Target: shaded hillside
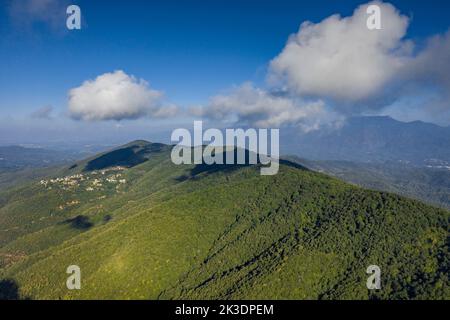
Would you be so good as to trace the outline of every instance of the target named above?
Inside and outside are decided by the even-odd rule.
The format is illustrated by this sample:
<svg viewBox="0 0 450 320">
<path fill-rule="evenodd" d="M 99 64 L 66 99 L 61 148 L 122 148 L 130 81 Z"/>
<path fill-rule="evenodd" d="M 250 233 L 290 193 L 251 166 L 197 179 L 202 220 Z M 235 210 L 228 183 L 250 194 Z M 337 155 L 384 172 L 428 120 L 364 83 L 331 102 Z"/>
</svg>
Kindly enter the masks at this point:
<svg viewBox="0 0 450 320">
<path fill-rule="evenodd" d="M 87 162 L 84 170 L 88 171 L 104 169 L 109 167 L 118 166 L 132 167 L 146 161 L 152 152 L 158 152 L 168 148 L 166 145 L 154 143 L 150 143 L 143 141 L 138 141 L 132 143 L 128 145 L 112 151 L 106 153 Z"/>
<path fill-rule="evenodd" d="M 322 299 L 417 298 L 450 298 L 448 274 L 449 267 L 448 238 L 449 212 L 391 194 L 365 190 L 287 162 L 281 164 L 279 173 L 274 176 L 260 176 L 259 166 L 242 166 L 229 170 L 224 167 L 208 170 L 186 165 L 176 166 L 170 161 L 170 146 L 146 148 L 147 143 L 140 142 L 115 149 L 145 150 L 145 161 L 128 167 L 118 166 L 117 156 L 107 153 L 80 163 L 70 170 L 73 174 L 45 183 L 33 183 L 11 192 L 0 193 L 0 279 L 16 284 L 20 297 L 63 299 L 99 299 L 248 298 Z M 375 292 L 366 289 L 366 267 L 372 264 L 380 265 L 382 272 L 382 290 Z M 70 291 L 65 287 L 67 265 L 78 264 L 82 271 L 82 290 Z M 85 165 L 100 158 L 114 160 L 94 171 L 84 171 Z"/>
</svg>

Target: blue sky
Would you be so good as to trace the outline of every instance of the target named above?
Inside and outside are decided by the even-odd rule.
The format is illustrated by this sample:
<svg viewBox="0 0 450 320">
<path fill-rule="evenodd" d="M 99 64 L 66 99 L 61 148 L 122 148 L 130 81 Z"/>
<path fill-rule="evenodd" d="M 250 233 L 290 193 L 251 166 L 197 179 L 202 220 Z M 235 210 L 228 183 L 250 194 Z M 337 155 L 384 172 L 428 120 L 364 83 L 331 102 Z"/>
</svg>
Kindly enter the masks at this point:
<svg viewBox="0 0 450 320">
<path fill-rule="evenodd" d="M 301 23 L 307 20 L 317 23 L 336 12 L 344 16 L 350 16 L 354 9 L 367 1 L 342 0 L 338 1 L 233 1 L 107 1 L 95 0 L 70 2 L 80 6 L 83 18 L 82 30 L 72 31 L 65 30 L 65 11 L 48 20 L 22 14 L 17 8 L 12 12 L 10 1 L 0 0 L 0 115 L 4 124 L 10 122 L 9 132 L 2 131 L 3 141 L 13 142 L 15 136 L 22 141 L 27 140 L 27 134 L 18 134 L 22 130 L 32 136 L 34 131 L 29 128 L 37 126 L 39 132 L 50 126 L 60 126 L 63 122 L 68 129 L 80 127 L 76 120 L 69 120 L 67 115 L 68 91 L 81 85 L 84 81 L 115 70 L 121 70 L 140 79 L 145 79 L 153 89 L 164 92 L 166 101 L 184 108 L 188 106 L 205 104 L 211 97 L 247 82 L 252 82 L 255 87 L 264 87 L 267 81 L 267 71 L 270 61 L 282 51 L 290 34 L 297 32 Z M 429 36 L 445 33 L 449 27 L 450 1 L 424 1 L 400 0 L 390 2 L 403 14 L 409 16 L 411 20 L 406 37 L 415 41 L 419 47 Z M 46 106 L 52 106 L 53 124 L 48 118 L 39 128 L 36 118 L 29 115 Z M 120 125 L 95 122 L 91 127 L 106 128 Z M 139 127 L 139 120 L 132 125 Z M 64 130 L 59 129 L 60 134 L 64 136 Z M 161 123 L 171 123 L 166 119 Z"/>
</svg>

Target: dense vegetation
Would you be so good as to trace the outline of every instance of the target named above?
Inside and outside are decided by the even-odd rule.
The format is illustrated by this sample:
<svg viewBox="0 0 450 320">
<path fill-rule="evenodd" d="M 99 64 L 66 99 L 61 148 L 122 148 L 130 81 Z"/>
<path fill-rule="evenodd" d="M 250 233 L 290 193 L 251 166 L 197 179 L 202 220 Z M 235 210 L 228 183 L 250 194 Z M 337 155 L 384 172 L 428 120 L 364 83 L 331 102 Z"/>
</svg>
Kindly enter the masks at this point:
<svg viewBox="0 0 450 320">
<path fill-rule="evenodd" d="M 418 167 L 407 165 L 388 163 L 379 164 L 373 163 L 359 163 L 344 161 L 317 161 L 305 160 L 294 156 L 290 156 L 285 158 L 305 166 L 315 171 L 323 172 L 334 176 L 345 181 L 367 188 L 382 191 L 387 191 L 423 201 L 427 203 L 445 208 L 450 210 L 450 170 L 446 168 L 438 168 Z"/>
<path fill-rule="evenodd" d="M 140 141 L 65 168 L 54 177 L 0 193 L 0 298 L 58 299 L 99 298 L 103 299 L 250 298 L 305 299 L 446 299 L 450 299 L 448 238 L 449 212 L 392 194 L 366 190 L 285 161 L 276 176 L 260 176 L 258 166 L 217 167 L 213 170 L 200 166 L 175 166 L 170 162 L 170 147 Z M 379 265 L 382 271 L 382 290 L 370 291 L 366 288 L 366 267 L 373 264 Z M 82 269 L 82 289 L 71 291 L 66 288 L 66 268 L 74 263 Z"/>
</svg>

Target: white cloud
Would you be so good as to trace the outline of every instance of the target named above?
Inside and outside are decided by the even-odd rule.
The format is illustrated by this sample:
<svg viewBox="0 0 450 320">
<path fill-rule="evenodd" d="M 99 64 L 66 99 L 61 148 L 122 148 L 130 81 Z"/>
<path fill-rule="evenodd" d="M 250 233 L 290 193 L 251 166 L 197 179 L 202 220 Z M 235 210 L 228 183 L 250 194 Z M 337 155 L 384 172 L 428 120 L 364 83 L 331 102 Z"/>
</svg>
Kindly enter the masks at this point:
<svg viewBox="0 0 450 320">
<path fill-rule="evenodd" d="M 342 17 L 338 15 L 333 15 L 316 24 L 309 22 L 302 23 L 297 34 L 291 35 L 286 45 L 280 54 L 271 61 L 271 68 L 270 80 L 281 81 L 290 90 L 300 95 L 312 95 L 344 102 L 354 102 L 366 99 L 376 94 L 394 78 L 399 70 L 407 61 L 407 57 L 410 47 L 410 43 L 402 40 L 405 35 L 409 22 L 408 18 L 400 14 L 391 4 L 376 1 L 358 7 L 350 17 Z M 382 30 L 369 30 L 365 24 L 369 15 L 365 12 L 369 4 L 375 4 L 380 5 Z"/>
<path fill-rule="evenodd" d="M 263 127 L 278 127 L 286 125 L 296 125 L 305 131 L 318 129 L 324 125 L 339 125 L 347 115 L 360 114 L 371 109 L 379 109 L 392 99 L 385 89 L 399 80 L 399 76 L 412 61 L 413 43 L 404 39 L 410 20 L 401 14 L 390 4 L 375 1 L 358 7 L 349 18 L 335 14 L 318 23 L 305 22 L 301 24 L 298 33 L 291 35 L 281 53 L 271 61 L 268 76 L 269 83 L 274 90 L 284 92 L 284 95 L 278 95 L 246 84 L 238 88 L 228 95 L 221 95 L 213 97 L 205 108 L 194 108 L 190 111 L 195 115 L 202 115 L 215 119 L 229 119 L 251 125 Z M 382 30 L 368 30 L 366 23 L 369 16 L 365 11 L 370 4 L 377 4 L 381 10 Z"/>
<path fill-rule="evenodd" d="M 415 44 L 405 38 L 410 20 L 390 4 L 379 1 L 373 1 L 355 9 L 351 16 L 345 17 L 335 14 L 318 23 L 303 22 L 296 34 L 291 35 L 285 47 L 270 63 L 268 78 L 272 87 L 270 91 L 258 88 L 249 83 L 239 86 L 229 93 L 212 97 L 207 105 L 190 109 L 191 115 L 259 127 L 279 127 L 287 125 L 299 126 L 305 131 L 317 129 L 324 124 L 339 124 L 345 116 L 388 111 L 394 114 L 405 114 L 407 107 L 404 101 L 415 101 L 415 110 L 419 110 L 418 102 L 424 101 L 424 111 L 415 114 L 445 114 L 450 108 L 450 78 L 447 71 L 450 67 L 450 33 L 430 38 L 425 46 L 420 50 L 415 49 Z M 120 71 L 102 75 L 93 80 L 87 81 L 69 92 L 69 110 L 73 118 L 86 120 L 131 119 L 147 116 L 159 118 L 177 115 L 178 109 L 175 105 L 162 106 L 162 93 L 150 88 L 147 82 L 139 80 Z M 371 4 L 377 4 L 381 10 L 381 30 L 369 30 L 366 25 L 368 15 L 365 9 Z"/>
<path fill-rule="evenodd" d="M 432 84 L 449 93 L 450 89 L 450 77 L 449 73 L 450 67 L 450 30 L 443 35 L 437 35 L 429 38 L 424 49 L 418 53 L 416 57 L 410 63 L 405 71 L 406 77 L 411 78 L 419 82 L 424 83 Z"/>
<path fill-rule="evenodd" d="M 450 30 L 444 34 L 434 36 L 428 39 L 422 49 L 415 54 L 397 76 L 402 86 L 396 93 L 395 100 L 384 109 L 383 112 L 398 119 L 407 121 L 418 120 L 444 125 L 450 125 L 450 76 L 448 70 L 450 70 Z"/>
<path fill-rule="evenodd" d="M 177 113 L 178 109 L 175 105 L 164 106 L 162 102 L 163 93 L 159 91 L 151 89 L 148 83 L 144 80 L 133 77 L 120 70 L 110 73 L 106 73 L 99 76 L 94 80 L 87 80 L 79 87 L 69 90 L 69 111 L 72 118 L 90 121 L 103 120 L 114 120 L 135 119 L 143 117 L 163 118 L 173 116 Z"/>
<path fill-rule="evenodd" d="M 325 122 L 337 121 L 338 117 L 327 110 L 324 103 L 320 100 L 309 102 L 303 101 L 297 98 L 278 94 L 274 94 L 255 87 L 250 83 L 246 83 L 232 90 L 231 94 L 223 95 L 218 95 L 211 98 L 209 104 L 205 107 L 194 107 L 190 109 L 192 115 L 199 116 L 203 116 L 214 120 L 231 121 L 245 126 L 268 127 L 279 127 L 285 125 L 294 125 L 299 127 L 304 131 L 308 131 L 316 129 Z"/>
</svg>

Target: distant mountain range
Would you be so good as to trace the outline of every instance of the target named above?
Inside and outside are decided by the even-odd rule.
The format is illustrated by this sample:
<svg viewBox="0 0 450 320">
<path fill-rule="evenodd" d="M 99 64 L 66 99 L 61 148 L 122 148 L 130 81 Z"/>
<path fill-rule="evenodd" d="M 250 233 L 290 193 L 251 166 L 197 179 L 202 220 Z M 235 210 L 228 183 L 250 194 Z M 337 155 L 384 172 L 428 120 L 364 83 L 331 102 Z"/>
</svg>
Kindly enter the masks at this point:
<svg viewBox="0 0 450 320">
<path fill-rule="evenodd" d="M 42 148 L 33 148 L 18 146 L 0 146 L 0 169 L 15 169 L 27 167 L 47 167 L 53 165 L 75 160 L 76 158 L 71 154 L 67 154 L 66 152 L 46 149 Z"/>
<path fill-rule="evenodd" d="M 86 157 L 107 149 L 107 147 L 103 146 L 92 145 L 68 147 L 64 148 L 60 146 L 56 148 L 47 146 L 35 146 L 9 145 L 7 146 L 0 146 L 0 172 L 6 170 L 18 170 L 28 168 L 42 168 L 72 162 Z"/>
<path fill-rule="evenodd" d="M 443 127 L 418 121 L 408 123 L 397 121 L 389 117 L 381 116 L 373 116 L 371 117 L 356 117 L 348 119 L 340 129 L 315 131 L 305 134 L 300 134 L 293 129 L 281 130 L 281 142 L 284 154 L 294 154 L 303 158 L 315 160 L 340 160 L 360 162 L 390 162 L 403 163 L 422 166 L 450 167 L 450 127 Z"/>
<path fill-rule="evenodd" d="M 367 299 L 450 299 L 448 227 L 450 212 L 389 193 L 366 190 L 309 169 L 284 159 L 276 176 L 261 176 L 259 165 L 228 166 L 224 165 L 174 165 L 170 158 L 171 146 L 140 141 L 136 141 L 107 152 L 62 167 L 50 176 L 0 192 L 0 298 L 53 299 Z M 82 290 L 66 290 L 67 270 L 68 265 L 79 265 L 82 275 Z M 367 290 L 367 266 L 376 264 L 382 269 L 382 290 Z"/>
</svg>

